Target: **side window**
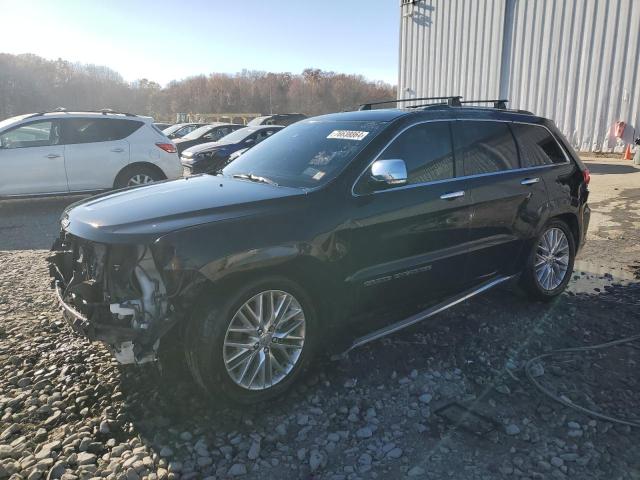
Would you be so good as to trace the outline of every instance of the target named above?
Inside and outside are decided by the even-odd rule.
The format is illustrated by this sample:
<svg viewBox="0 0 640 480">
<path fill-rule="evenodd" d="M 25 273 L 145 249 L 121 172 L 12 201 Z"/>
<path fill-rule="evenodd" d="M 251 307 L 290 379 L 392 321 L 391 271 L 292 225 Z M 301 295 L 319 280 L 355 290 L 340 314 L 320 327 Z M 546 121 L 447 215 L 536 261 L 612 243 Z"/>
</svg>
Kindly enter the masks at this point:
<svg viewBox="0 0 640 480">
<path fill-rule="evenodd" d="M 523 167 L 529 167 L 547 165 L 566 162 L 567 160 L 559 144 L 546 128 L 537 125 L 523 124 L 511 124 L 520 149 L 520 153 Z"/>
<path fill-rule="evenodd" d="M 258 143 L 264 140 L 275 133 L 275 131 L 270 129 L 264 129 L 266 130 L 259 131 L 257 134 L 255 140 L 257 141 L 254 143 Z"/>
<path fill-rule="evenodd" d="M 223 137 L 224 131 L 222 128 L 217 128 L 212 130 L 205 134 L 202 138 L 207 140 L 214 141 L 218 140 L 219 139 Z"/>
<path fill-rule="evenodd" d="M 416 184 L 439 180 L 454 178 L 454 162 L 452 150 L 452 144 L 449 126 L 449 122 L 433 122 L 413 126 L 401 134 L 385 149 L 378 159 L 401 159 L 405 161 L 408 175 L 408 184 Z"/>
<path fill-rule="evenodd" d="M 142 122 L 130 120 L 120 119 L 84 118 L 73 118 L 64 120 L 65 144 L 73 144 L 92 143 L 119 140 L 125 138 L 142 126 Z"/>
<path fill-rule="evenodd" d="M 496 172 L 519 168 L 517 151 L 515 141 L 507 123 L 503 122 L 481 121 L 454 121 L 454 140 L 456 156 L 464 161 L 464 175 L 473 175 Z"/>
<path fill-rule="evenodd" d="M 35 122 L 20 126 L 9 131 L 5 132 L 0 135 L 0 148 L 10 149 L 17 148 L 23 148 L 56 145 L 60 143 L 59 132 L 59 128 L 57 122 L 49 121 Z"/>
<path fill-rule="evenodd" d="M 230 127 L 222 127 L 217 129 L 216 128 L 216 132 L 215 139 L 217 140 L 221 139 L 229 134 L 233 131 Z"/>
</svg>

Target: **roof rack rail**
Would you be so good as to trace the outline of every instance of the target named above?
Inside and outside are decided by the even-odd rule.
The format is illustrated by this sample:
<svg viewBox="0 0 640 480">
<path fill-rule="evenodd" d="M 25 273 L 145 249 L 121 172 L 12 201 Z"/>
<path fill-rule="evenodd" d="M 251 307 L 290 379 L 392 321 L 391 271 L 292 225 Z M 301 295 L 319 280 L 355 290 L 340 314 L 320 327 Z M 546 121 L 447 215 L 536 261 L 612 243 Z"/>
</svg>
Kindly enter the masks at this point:
<svg viewBox="0 0 640 480">
<path fill-rule="evenodd" d="M 465 100 L 460 102 L 461 104 L 480 103 L 493 103 L 493 108 L 500 109 L 506 109 L 506 104 L 510 101 L 507 99 L 486 99 L 481 100 Z"/>
<path fill-rule="evenodd" d="M 374 102 L 366 103 L 359 105 L 359 110 L 371 110 L 372 105 L 379 105 L 393 103 L 400 103 L 417 101 L 428 100 L 446 100 L 446 104 L 452 106 L 460 106 L 461 96 L 441 96 L 439 97 L 427 97 L 415 98 L 397 99 L 385 101 Z"/>
<path fill-rule="evenodd" d="M 102 113 L 103 115 L 112 114 L 119 114 L 127 116 L 137 117 L 138 115 L 126 112 L 122 112 L 118 111 L 108 108 L 104 108 L 96 112 L 97 113 Z"/>
<path fill-rule="evenodd" d="M 99 113 L 103 115 L 112 114 L 116 114 L 123 115 L 131 117 L 137 117 L 138 115 L 126 112 L 121 112 L 113 110 L 114 109 L 105 108 L 100 110 L 78 110 L 78 112 L 91 113 Z M 59 107 L 53 110 L 45 111 L 31 114 L 23 119 L 27 119 L 51 113 L 70 113 L 70 111 L 63 107 Z"/>
</svg>

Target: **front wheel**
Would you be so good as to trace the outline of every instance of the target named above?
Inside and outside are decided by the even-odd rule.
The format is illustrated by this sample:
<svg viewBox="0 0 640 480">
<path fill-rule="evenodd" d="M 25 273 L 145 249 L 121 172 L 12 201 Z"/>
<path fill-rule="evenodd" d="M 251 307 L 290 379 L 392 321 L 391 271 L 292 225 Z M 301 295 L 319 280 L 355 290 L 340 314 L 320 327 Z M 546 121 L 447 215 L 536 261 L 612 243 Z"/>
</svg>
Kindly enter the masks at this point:
<svg viewBox="0 0 640 480">
<path fill-rule="evenodd" d="M 545 300 L 550 300 L 563 292 L 570 280 L 574 265 L 576 248 L 573 236 L 567 225 L 559 220 L 551 220 L 544 228 L 536 240 L 530 253 L 522 278 L 522 284 L 529 294 L 535 298 Z"/>
<path fill-rule="evenodd" d="M 283 278 L 272 278 L 257 281 L 241 287 L 225 298 L 219 297 L 197 308 L 188 328 L 187 336 L 186 355 L 190 370 L 196 380 L 210 395 L 245 404 L 260 402 L 283 393 L 294 382 L 310 363 L 317 339 L 315 310 L 310 299 L 300 285 Z"/>
</svg>

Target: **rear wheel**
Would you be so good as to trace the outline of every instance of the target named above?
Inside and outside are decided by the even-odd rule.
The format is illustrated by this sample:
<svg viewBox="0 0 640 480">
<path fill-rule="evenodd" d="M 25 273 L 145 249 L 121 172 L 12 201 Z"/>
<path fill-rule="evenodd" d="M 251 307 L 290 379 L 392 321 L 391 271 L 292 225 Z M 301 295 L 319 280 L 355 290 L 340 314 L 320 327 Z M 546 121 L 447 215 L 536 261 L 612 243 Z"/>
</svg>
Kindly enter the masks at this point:
<svg viewBox="0 0 640 480">
<path fill-rule="evenodd" d="M 143 165 L 125 168 L 118 176 L 115 181 L 114 186 L 116 188 L 122 188 L 142 185 L 155 182 L 156 181 L 164 179 L 164 175 L 156 169 Z"/>
<path fill-rule="evenodd" d="M 563 222 L 559 220 L 551 220 L 544 228 L 536 240 L 528 258 L 527 264 L 523 273 L 522 280 L 523 285 L 529 294 L 536 298 L 546 300 L 553 298 L 563 292 L 571 278 L 575 257 L 575 241 L 569 227 Z"/>
<path fill-rule="evenodd" d="M 286 279 L 276 277 L 257 281 L 241 287 L 235 292 L 225 298 L 216 299 L 197 309 L 188 328 L 186 351 L 189 367 L 196 381 L 211 395 L 216 397 L 223 396 L 228 400 L 245 404 L 259 402 L 276 396 L 285 391 L 307 367 L 311 360 L 317 338 L 315 310 L 308 296 L 300 286 Z"/>
</svg>

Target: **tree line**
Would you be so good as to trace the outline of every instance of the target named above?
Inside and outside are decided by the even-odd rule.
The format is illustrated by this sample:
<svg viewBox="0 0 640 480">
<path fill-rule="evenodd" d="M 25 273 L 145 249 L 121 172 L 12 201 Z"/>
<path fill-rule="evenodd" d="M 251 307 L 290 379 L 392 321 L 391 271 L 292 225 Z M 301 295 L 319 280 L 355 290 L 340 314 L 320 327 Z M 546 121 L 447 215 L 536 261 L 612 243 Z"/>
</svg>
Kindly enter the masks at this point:
<svg viewBox="0 0 640 480">
<path fill-rule="evenodd" d="M 51 110 L 62 107 L 72 110 L 98 110 L 105 108 L 152 116 L 157 120 L 174 121 L 177 113 L 278 113 L 297 112 L 314 115 L 351 109 L 364 102 L 385 100 L 395 98 L 396 88 L 386 83 L 369 81 L 360 75 L 350 75 L 309 68 L 300 73 L 274 73 L 244 70 L 236 74 L 215 73 L 194 76 L 171 82 L 165 87 L 146 78 L 126 83 L 121 75 L 107 67 L 75 63 L 63 60 L 48 60 L 32 54 L 13 55 L 0 53 L 0 120 L 19 114 Z"/>
</svg>

